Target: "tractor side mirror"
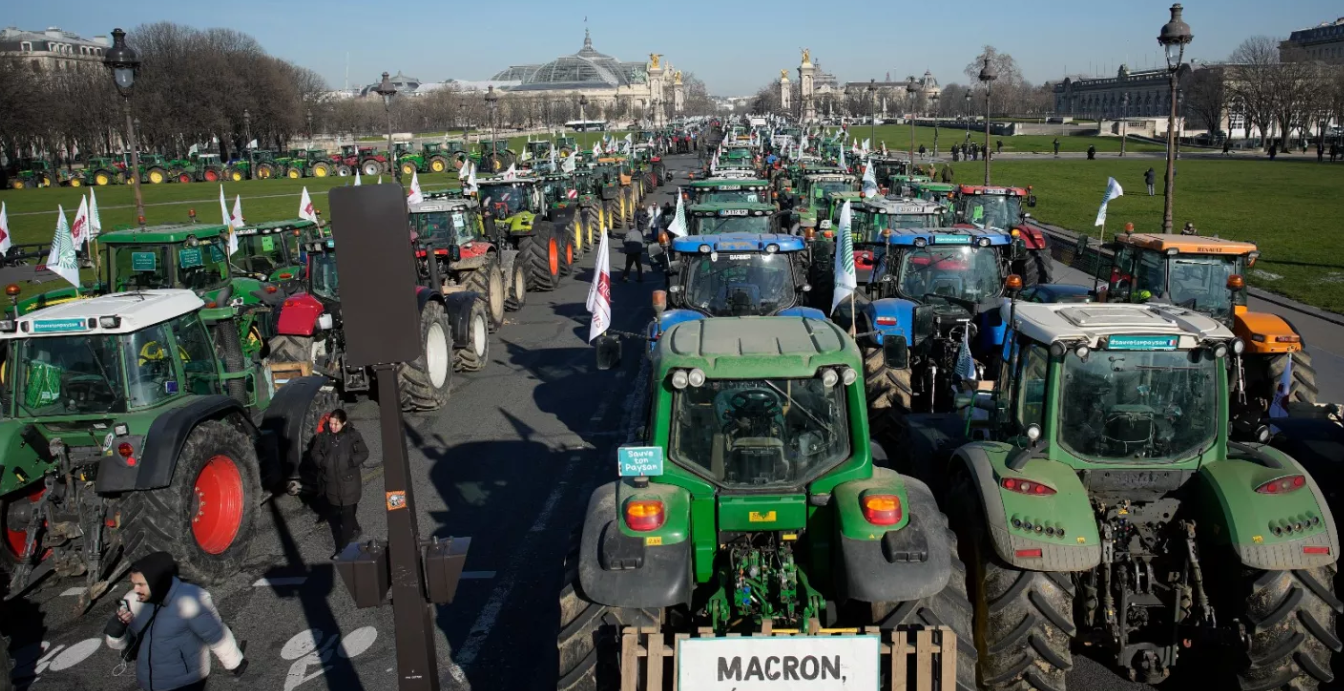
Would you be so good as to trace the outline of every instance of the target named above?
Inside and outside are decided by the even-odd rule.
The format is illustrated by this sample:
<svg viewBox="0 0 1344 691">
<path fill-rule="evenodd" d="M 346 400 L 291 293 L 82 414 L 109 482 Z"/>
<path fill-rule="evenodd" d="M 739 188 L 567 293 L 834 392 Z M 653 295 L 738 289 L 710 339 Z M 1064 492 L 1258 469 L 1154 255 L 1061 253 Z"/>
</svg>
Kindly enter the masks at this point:
<svg viewBox="0 0 1344 691">
<path fill-rule="evenodd" d="M 618 338 L 603 334 L 595 340 L 596 361 L 598 371 L 605 371 L 619 366 L 621 362 L 622 343 Z"/>
<path fill-rule="evenodd" d="M 1027 203 L 1028 207 L 1034 208 L 1037 204 L 1037 200 L 1035 195 L 1029 195 L 1027 199 Z"/>
<path fill-rule="evenodd" d="M 461 250 L 460 246 L 456 245 L 452 245 L 449 250 L 449 257 L 451 262 L 457 262 L 461 260 Z"/>
<path fill-rule="evenodd" d="M 885 366 L 892 369 L 907 369 L 909 365 L 909 350 L 906 338 L 902 335 L 885 335 L 882 340 L 883 358 Z"/>
</svg>

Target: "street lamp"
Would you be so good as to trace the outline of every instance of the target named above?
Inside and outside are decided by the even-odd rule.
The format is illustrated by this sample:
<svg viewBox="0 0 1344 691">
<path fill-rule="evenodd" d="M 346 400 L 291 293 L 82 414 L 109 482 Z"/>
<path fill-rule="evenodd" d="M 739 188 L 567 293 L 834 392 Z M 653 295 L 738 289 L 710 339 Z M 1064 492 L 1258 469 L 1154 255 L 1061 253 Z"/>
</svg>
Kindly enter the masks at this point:
<svg viewBox="0 0 1344 691">
<path fill-rule="evenodd" d="M 913 75 L 908 76 L 906 88 L 910 109 L 909 116 L 911 137 L 909 155 L 910 167 L 907 171 L 908 175 L 914 175 L 915 147 L 915 123 L 914 102 L 918 87 Z"/>
<path fill-rule="evenodd" d="M 870 145 L 876 142 L 875 128 L 876 94 L 875 79 L 870 79 L 870 83 L 867 88 L 870 104 Z"/>
<path fill-rule="evenodd" d="M 374 91 L 382 97 L 384 103 L 387 126 L 388 164 L 392 169 L 395 179 L 400 183 L 400 169 L 396 162 L 393 152 L 392 133 L 392 125 L 390 117 L 390 104 L 393 97 L 397 92 L 396 87 L 390 82 L 389 73 L 384 71 L 380 84 Z"/>
<path fill-rule="evenodd" d="M 310 141 L 310 147 L 313 137 L 313 131 L 312 120 L 313 118 L 311 108 L 309 108 L 306 113 L 307 119 L 308 133 L 308 137 Z"/>
<path fill-rule="evenodd" d="M 580 147 L 586 147 L 586 140 L 587 124 L 585 111 L 588 101 L 585 95 L 581 95 L 579 100 L 580 116 Z"/>
<path fill-rule="evenodd" d="M 492 84 L 484 97 L 489 114 L 491 131 L 490 152 L 491 168 L 493 169 L 500 164 L 496 157 L 497 152 L 496 131 L 496 117 L 499 97 L 495 92 Z"/>
<path fill-rule="evenodd" d="M 126 112 L 127 130 L 127 141 L 131 154 L 131 177 L 138 221 L 143 224 L 145 217 L 144 205 L 139 177 L 140 169 L 135 122 L 133 118 L 129 101 L 133 86 L 138 75 L 141 62 L 136 51 L 125 44 L 125 33 L 120 27 L 112 31 L 113 46 L 105 52 L 103 63 L 109 69 L 117 89 L 124 99 Z"/>
<path fill-rule="evenodd" d="M 990 126 L 990 119 L 992 95 L 992 82 L 998 78 L 997 72 L 991 63 L 988 55 L 986 55 L 982 69 L 979 74 L 978 79 L 985 85 L 986 93 L 985 143 L 984 148 L 985 177 L 984 182 L 985 186 L 991 184 Z"/>
<path fill-rule="evenodd" d="M 1167 146 L 1164 200 L 1163 233 L 1171 233 L 1173 226 L 1174 169 L 1175 165 L 1175 124 L 1177 112 L 1177 79 L 1185 48 L 1193 39 L 1190 27 L 1182 19 L 1182 6 L 1178 3 L 1170 7 L 1171 17 L 1170 21 L 1162 26 L 1157 40 L 1164 49 L 1169 72 L 1169 95 L 1170 105 L 1167 136 Z"/>
<path fill-rule="evenodd" d="M 940 99 L 940 94 L 936 92 L 930 95 L 929 99 L 931 103 L 931 108 L 933 112 L 933 122 L 935 131 L 933 145 L 933 157 L 936 159 L 938 155 L 939 131 L 939 115 L 938 106 Z"/>
<path fill-rule="evenodd" d="M 1126 156 L 1127 122 L 1129 102 L 1130 96 L 1127 92 L 1122 95 L 1122 118 L 1121 122 L 1122 140 L 1122 145 L 1120 155 L 1122 157 Z"/>
<path fill-rule="evenodd" d="M 248 174 L 249 179 L 255 179 L 255 163 L 253 149 L 251 145 L 250 126 L 251 117 L 248 109 L 244 109 L 243 115 L 244 127 L 244 143 L 249 161 Z"/>
</svg>

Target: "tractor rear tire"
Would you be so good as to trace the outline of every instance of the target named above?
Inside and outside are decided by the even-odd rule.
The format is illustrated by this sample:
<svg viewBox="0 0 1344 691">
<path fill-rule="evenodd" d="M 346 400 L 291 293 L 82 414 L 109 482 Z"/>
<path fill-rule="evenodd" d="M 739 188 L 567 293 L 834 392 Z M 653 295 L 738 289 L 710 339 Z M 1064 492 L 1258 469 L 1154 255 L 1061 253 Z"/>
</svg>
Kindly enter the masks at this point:
<svg viewBox="0 0 1344 691">
<path fill-rule="evenodd" d="M 256 166 L 255 173 L 255 177 L 259 179 L 270 179 L 275 177 L 276 171 L 275 167 L 271 164 L 267 163 L 261 163 Z"/>
<path fill-rule="evenodd" d="M 340 177 L 348 177 L 353 174 L 350 166 L 344 164 L 336 165 L 336 175 Z"/>
<path fill-rule="evenodd" d="M 176 173 L 175 179 L 177 183 L 184 184 L 188 184 L 195 181 L 193 177 L 188 173 L 184 172 Z"/>
<path fill-rule="evenodd" d="M 1030 250 L 1027 257 L 1022 261 L 1021 276 L 1024 288 L 1030 287 L 1040 284 L 1049 284 L 1053 282 L 1053 259 L 1047 250 Z"/>
<path fill-rule="evenodd" d="M 324 178 L 330 176 L 332 172 L 332 165 L 326 162 L 320 161 L 312 165 L 312 176 L 318 178 Z"/>
<path fill-rule="evenodd" d="M 300 179 L 304 177 L 303 168 L 299 166 L 290 166 L 286 171 L 286 177 L 290 179 Z"/>
<path fill-rule="evenodd" d="M 415 360 L 403 364 L 398 370 L 401 408 L 408 411 L 426 411 L 439 409 L 447 402 L 450 392 L 452 364 L 452 330 L 443 305 L 439 302 L 430 299 L 420 313 L 420 337 L 421 351 Z"/>
<path fill-rule="evenodd" d="M 10 185 L 12 189 L 19 190 L 24 189 L 26 185 L 24 181 L 20 179 L 15 179 L 11 181 Z"/>
<path fill-rule="evenodd" d="M 912 410 L 913 399 L 912 372 L 911 368 L 895 369 L 885 365 L 882 348 L 863 345 L 861 349 L 864 356 L 864 383 L 872 433 L 876 436 L 888 430 Z"/>
<path fill-rule="evenodd" d="M 1237 675 L 1242 689 L 1307 691 L 1333 681 L 1331 654 L 1344 648 L 1336 631 L 1336 616 L 1344 611 L 1344 604 L 1335 595 L 1333 585 L 1337 569 L 1333 566 L 1287 571 L 1260 571 L 1246 568 L 1242 574 L 1241 595 L 1245 596 L 1243 606 L 1250 644 Z"/>
<path fill-rule="evenodd" d="M 571 230 L 563 230 L 556 236 L 561 243 L 559 250 L 559 263 L 560 277 L 565 278 L 570 277 L 574 272 L 577 259 L 574 244 L 573 234 Z"/>
<path fill-rule="evenodd" d="M 404 162 L 400 165 L 402 176 L 410 176 L 418 172 L 416 165 L 412 162 Z"/>
<path fill-rule="evenodd" d="M 375 160 L 371 159 L 361 162 L 360 167 L 363 175 L 372 176 L 379 175 L 382 170 L 381 164 Z"/>
<path fill-rule="evenodd" d="M 605 606 L 589 600 L 583 593 L 578 575 L 579 543 L 577 536 L 566 560 L 563 585 L 559 597 L 560 629 L 557 639 L 559 665 L 557 691 L 615 691 L 620 688 L 621 630 L 627 626 L 661 626 L 662 610 L 654 608 L 626 608 Z"/>
<path fill-rule="evenodd" d="M 202 173 L 202 180 L 208 182 L 218 182 L 224 179 L 222 168 L 211 166 L 205 168 Z"/>
<path fill-rule="evenodd" d="M 279 363 L 310 362 L 312 355 L 312 337 L 284 335 L 277 335 L 268 342 L 268 357 L 271 361 Z"/>
<path fill-rule="evenodd" d="M 226 176 L 229 180 L 237 182 L 242 181 L 247 179 L 247 175 L 244 171 L 234 168 L 227 172 Z"/>
<path fill-rule="evenodd" d="M 146 176 L 146 181 L 152 184 L 161 184 L 169 181 L 169 177 L 168 171 L 164 168 L 155 166 L 147 169 Z"/>
<path fill-rule="evenodd" d="M 104 169 L 95 170 L 90 179 L 96 186 L 106 186 L 112 184 L 115 179 L 115 177 L 111 171 Z"/>
<path fill-rule="evenodd" d="M 518 252 L 512 252 L 506 256 L 502 268 L 502 272 L 506 285 L 506 291 L 505 307 L 507 311 L 518 311 L 526 304 L 527 292 L 527 278 L 523 260 Z"/>
<path fill-rule="evenodd" d="M 469 342 L 454 349 L 454 371 L 473 372 L 481 371 L 488 364 L 489 354 L 489 315 L 485 300 L 479 298 L 472 303 L 467 330 Z"/>
<path fill-rule="evenodd" d="M 606 211 L 606 217 L 608 220 L 608 230 L 623 230 L 625 226 L 623 214 L 621 212 L 619 199 L 605 201 Z"/>
<path fill-rule="evenodd" d="M 466 290 L 476 292 L 488 307 L 487 311 L 489 318 L 489 330 L 492 334 L 503 324 L 506 305 L 506 298 L 504 286 L 504 279 L 497 255 L 492 254 L 490 260 L 482 267 L 468 273 L 463 282 Z"/>
<path fill-rule="evenodd" d="M 123 497 L 120 511 L 125 552 L 130 562 L 155 551 L 166 551 L 172 555 L 185 578 L 201 585 L 214 585 L 242 571 L 257 524 L 261 495 L 258 458 L 252 442 L 246 434 L 225 421 L 206 421 L 197 425 L 189 434 L 178 456 L 170 486 L 160 489 L 130 492 Z"/>
<path fill-rule="evenodd" d="M 981 688 L 992 691 L 1066 691 L 1066 674 L 1073 666 L 1070 645 L 1076 630 L 1072 617 L 1075 586 L 1069 573 L 1025 571 L 1002 562 L 986 539 L 987 521 L 979 507 L 979 499 L 970 479 L 963 475 L 953 490 L 949 508 L 956 513 L 959 534 L 970 537 L 963 544 L 963 558 L 970 560 L 971 570 L 968 580 L 975 616 L 975 635 Z"/>
<path fill-rule="evenodd" d="M 547 292 L 555 289 L 559 283 L 560 273 L 560 252 L 562 248 L 554 233 L 553 226 L 548 222 L 537 222 L 533 227 L 533 235 L 521 239 L 519 243 L 520 260 L 524 263 L 527 277 L 527 290 L 537 292 Z"/>
<path fill-rule="evenodd" d="M 213 336 L 220 359 L 224 361 L 226 372 L 244 372 L 246 360 L 240 335 L 235 325 L 230 322 L 220 322 L 215 325 Z M 248 402 L 245 379 L 235 378 L 227 380 L 225 388 L 230 398 L 245 406 Z"/>
<path fill-rule="evenodd" d="M 442 156 L 432 156 L 428 162 L 428 171 L 436 173 L 446 173 L 449 167 L 449 162 L 447 158 Z"/>
<path fill-rule="evenodd" d="M 1311 356 L 1307 351 L 1302 350 L 1293 353 L 1268 356 L 1267 375 L 1269 390 L 1269 401 L 1273 399 L 1278 384 L 1290 359 L 1292 363 L 1292 384 L 1290 390 L 1289 403 L 1301 403 L 1315 406 L 1319 392 Z"/>
</svg>

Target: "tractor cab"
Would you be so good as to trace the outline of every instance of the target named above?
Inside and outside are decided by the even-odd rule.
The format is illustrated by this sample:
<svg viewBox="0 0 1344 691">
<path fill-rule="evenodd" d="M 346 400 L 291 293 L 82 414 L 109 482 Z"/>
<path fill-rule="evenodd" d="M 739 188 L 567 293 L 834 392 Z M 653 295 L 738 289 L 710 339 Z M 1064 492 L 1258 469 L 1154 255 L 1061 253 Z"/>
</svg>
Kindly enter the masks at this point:
<svg viewBox="0 0 1344 691">
<path fill-rule="evenodd" d="M 739 179 L 715 177 L 710 179 L 693 181 L 686 187 L 688 194 L 688 203 L 693 205 L 746 203 L 751 204 L 768 203 L 772 201 L 768 181 L 757 178 Z"/>
<path fill-rule="evenodd" d="M 993 227 L 1007 230 L 1022 227 L 1031 216 L 1025 212 L 1023 207 L 1034 207 L 1036 203 L 1035 195 L 1031 193 L 1031 188 L 991 187 L 976 185 L 960 185 L 957 189 L 955 199 L 955 218 L 957 225 L 981 228 Z"/>
<path fill-rule="evenodd" d="M 303 236 L 316 233 L 318 225 L 305 219 L 291 219 L 249 225 L 234 231 L 238 241 L 238 250 L 229 260 L 235 273 L 270 282 L 279 283 L 300 279 L 305 269 L 305 258 L 300 250 Z"/>
<path fill-rule="evenodd" d="M 526 142 L 524 150 L 535 165 L 537 161 L 549 160 L 550 153 L 553 147 L 552 142 L 545 140 L 533 141 Z"/>
<path fill-rule="evenodd" d="M 417 246 L 417 257 L 422 258 L 426 255 L 426 247 L 433 247 L 436 254 L 461 256 L 461 250 L 473 242 L 484 240 L 484 228 L 479 205 L 474 199 L 452 198 L 445 196 L 428 196 L 425 201 L 410 206 L 412 240 Z"/>
<path fill-rule="evenodd" d="M 886 181 L 897 175 L 908 175 L 909 171 L 909 161 L 905 158 L 879 154 L 870 158 L 874 168 L 875 179 L 879 181 Z M 895 185 L 890 188 L 895 191 Z"/>
<path fill-rule="evenodd" d="M 827 198 L 831 193 L 860 192 L 858 177 L 850 174 L 839 172 L 808 172 L 804 174 L 796 187 L 798 199 L 795 211 L 800 217 L 815 220 L 824 219 L 823 210 L 828 210 Z"/>
<path fill-rule="evenodd" d="M 856 267 L 860 284 L 865 283 L 865 275 L 874 271 L 876 258 L 886 245 L 886 239 L 896 229 L 919 229 L 924 230 L 946 227 L 947 221 L 945 210 L 937 204 L 916 201 L 893 196 L 882 198 L 863 199 L 851 204 L 851 229 Z M 842 205 L 835 207 L 829 228 L 838 227 Z"/>
<path fill-rule="evenodd" d="M 735 202 L 687 206 L 686 215 L 690 226 L 689 231 L 692 236 L 701 235 L 750 234 L 757 235 L 779 233 L 781 219 L 774 206 L 766 203 Z"/>
<path fill-rule="evenodd" d="M 501 176 L 478 177 L 478 198 L 484 213 L 500 222 L 512 218 L 524 213 L 545 214 L 545 201 L 541 186 L 541 178 L 533 176 L 517 176 L 507 180 Z"/>
<path fill-rule="evenodd" d="M 908 185 L 906 196 L 931 202 L 935 202 L 948 209 L 950 218 L 954 209 L 954 199 L 959 186 L 952 183 L 930 182 L 915 182 Z"/>
</svg>

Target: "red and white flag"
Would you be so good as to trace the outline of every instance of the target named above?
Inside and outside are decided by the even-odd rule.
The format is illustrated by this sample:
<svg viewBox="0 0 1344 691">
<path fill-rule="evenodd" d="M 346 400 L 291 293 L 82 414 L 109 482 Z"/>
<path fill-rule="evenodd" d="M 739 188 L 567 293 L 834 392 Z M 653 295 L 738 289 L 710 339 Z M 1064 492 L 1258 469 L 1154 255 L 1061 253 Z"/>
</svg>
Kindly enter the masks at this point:
<svg viewBox="0 0 1344 691">
<path fill-rule="evenodd" d="M 76 250 L 82 249 L 87 241 L 89 223 L 89 211 L 87 198 L 82 198 L 73 222 L 70 228 L 72 241 Z"/>
<path fill-rule="evenodd" d="M 592 314 L 589 339 L 590 343 L 603 333 L 607 331 L 611 323 L 611 287 L 608 233 L 602 233 L 599 247 L 594 266 L 594 276 L 587 299 L 586 308 Z"/>
<path fill-rule="evenodd" d="M 418 171 L 413 176 L 410 186 L 410 190 L 406 201 L 411 204 L 417 204 L 423 202 L 424 198 L 418 180 Z"/>
<path fill-rule="evenodd" d="M 7 211 L 4 202 L 0 202 L 0 256 L 6 255 L 12 244 L 10 233 L 10 229 L 7 216 Z"/>
<path fill-rule="evenodd" d="M 577 199 L 578 195 L 577 189 L 569 189 L 566 193 L 566 199 Z"/>
<path fill-rule="evenodd" d="M 305 186 L 302 191 L 301 199 L 299 209 L 299 217 L 314 223 L 318 221 L 316 211 L 308 191 Z"/>
</svg>

